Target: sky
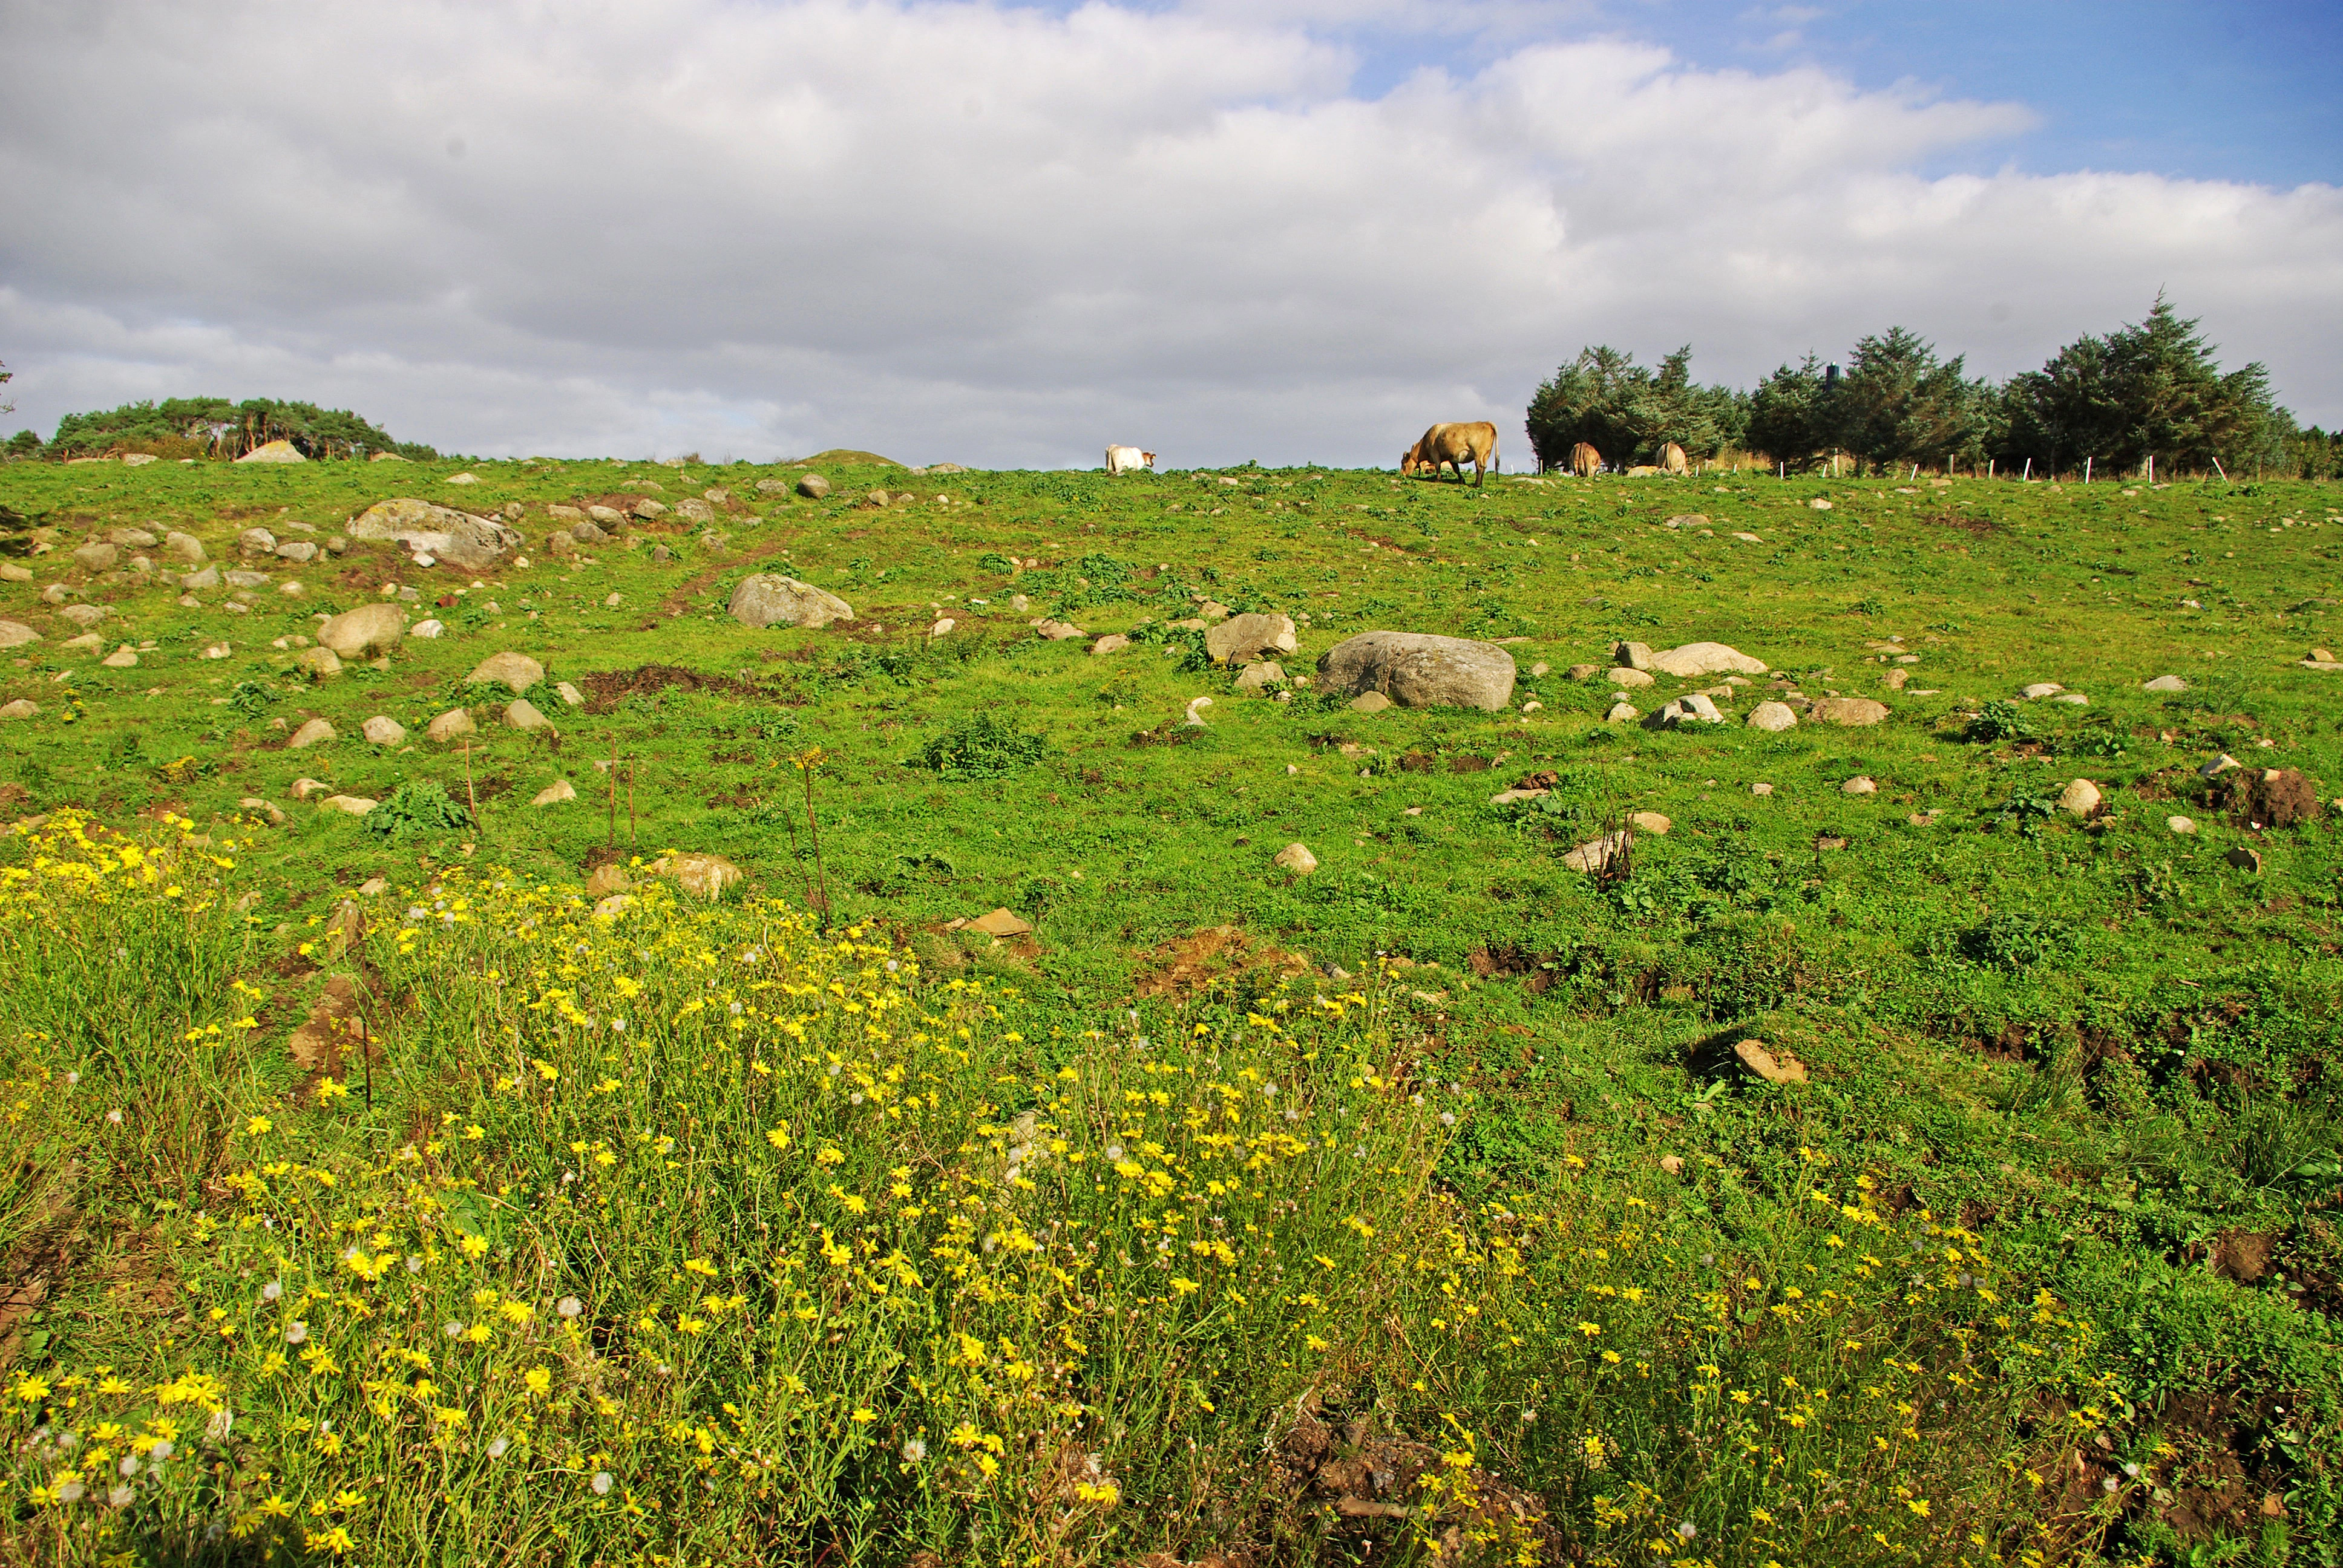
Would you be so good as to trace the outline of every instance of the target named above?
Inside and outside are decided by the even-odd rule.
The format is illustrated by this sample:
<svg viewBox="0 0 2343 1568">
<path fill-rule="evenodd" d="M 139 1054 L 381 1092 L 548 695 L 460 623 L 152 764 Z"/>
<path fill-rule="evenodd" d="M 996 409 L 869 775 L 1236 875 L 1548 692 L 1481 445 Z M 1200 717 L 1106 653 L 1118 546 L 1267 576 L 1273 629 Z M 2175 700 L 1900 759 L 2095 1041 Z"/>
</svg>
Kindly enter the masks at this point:
<svg viewBox="0 0 2343 1568">
<path fill-rule="evenodd" d="M 403 438 L 464 454 L 778 458 L 850 445 L 915 463 L 1094 467 L 1108 443 L 1145 446 L 1168 467 L 1245 462 L 1385 464 L 1434 419 L 1494 419 L 1509 467 L 1528 466 L 1522 412 L 1539 381 L 1593 342 L 1653 360 L 1689 342 L 1697 377 L 1749 386 L 1778 364 L 1902 324 L 1995 378 L 2036 367 L 2073 337 L 2138 319 L 2163 289 L 2234 365 L 2258 359 L 2303 423 L 2343 421 L 2343 5 L 2152 0 L 1753 5 L 1719 0 L 1167 0 L 1035 5 L 776 0 L 0 1 L 0 359 L 15 375 L 0 426 L 50 432 L 64 413 L 166 396 L 278 397 L 355 409 Z"/>
</svg>

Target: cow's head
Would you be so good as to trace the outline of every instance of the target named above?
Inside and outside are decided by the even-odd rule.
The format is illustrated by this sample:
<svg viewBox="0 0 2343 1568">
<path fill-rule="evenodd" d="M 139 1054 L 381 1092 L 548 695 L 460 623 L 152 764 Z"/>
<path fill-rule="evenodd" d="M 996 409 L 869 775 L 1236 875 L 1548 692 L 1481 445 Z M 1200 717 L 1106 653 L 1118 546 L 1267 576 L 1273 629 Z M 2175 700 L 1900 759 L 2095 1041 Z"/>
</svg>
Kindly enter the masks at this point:
<svg viewBox="0 0 2343 1568">
<path fill-rule="evenodd" d="M 1141 451 L 1141 456 L 1143 465 L 1151 468 L 1155 465 L 1157 455 L 1151 452 Z"/>
</svg>

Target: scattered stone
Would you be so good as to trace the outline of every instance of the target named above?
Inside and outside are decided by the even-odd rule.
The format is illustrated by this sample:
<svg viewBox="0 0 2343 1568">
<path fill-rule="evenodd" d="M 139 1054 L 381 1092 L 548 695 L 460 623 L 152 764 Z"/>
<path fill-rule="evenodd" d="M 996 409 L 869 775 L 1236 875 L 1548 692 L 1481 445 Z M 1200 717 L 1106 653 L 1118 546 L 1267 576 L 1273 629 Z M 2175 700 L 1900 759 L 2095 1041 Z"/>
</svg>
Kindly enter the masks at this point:
<svg viewBox="0 0 2343 1568">
<path fill-rule="evenodd" d="M 1778 1084 L 1808 1081 L 1808 1075 L 1802 1063 L 1785 1050 L 1771 1050 L 1763 1042 L 1754 1040 L 1744 1040 L 1733 1047 L 1735 1056 L 1745 1068 L 1765 1081 Z"/>
<path fill-rule="evenodd" d="M 1544 708 L 1542 701 L 1533 699 L 1523 703 L 1519 710 L 1525 714 L 1537 711 L 1542 711 Z"/>
<path fill-rule="evenodd" d="M 356 817 L 363 817 L 376 808 L 377 802 L 370 799 L 337 793 L 327 797 L 320 802 L 322 809 L 337 811 Z"/>
<path fill-rule="evenodd" d="M 1795 728 L 1798 721 L 1796 712 L 1783 702 L 1766 699 L 1752 709 L 1746 721 L 1748 727 L 1769 732 L 1780 732 Z"/>
<path fill-rule="evenodd" d="M 530 800 L 531 807 L 543 807 L 575 799 L 578 796 L 574 788 L 568 779 L 561 779 L 537 793 Z"/>
<path fill-rule="evenodd" d="M 35 716 L 39 710 L 37 705 L 26 699 L 17 699 L 0 706 L 0 719 L 28 719 Z"/>
<path fill-rule="evenodd" d="M 197 571 L 183 574 L 178 583 L 182 589 L 189 591 L 216 588 L 221 585 L 221 576 L 216 567 L 206 566 Z"/>
<path fill-rule="evenodd" d="M 581 542 L 598 542 L 610 537 L 605 530 L 622 528 L 625 524 L 625 515 L 616 508 L 598 504 L 585 508 L 586 518 L 595 529 L 590 540 L 582 533 L 576 536 Z"/>
<path fill-rule="evenodd" d="M 813 585 L 780 574 L 756 574 L 742 579 L 733 591 L 727 610 L 739 624 L 758 628 L 782 626 L 817 629 L 837 621 L 855 619 L 855 613 L 847 601 Z"/>
<path fill-rule="evenodd" d="M 2225 857 L 2227 863 L 2235 868 L 2258 875 L 2263 869 L 2262 858 L 2258 850 L 2249 846 L 2240 845 L 2228 849 Z"/>
<path fill-rule="evenodd" d="M 555 692 L 565 705 L 570 707 L 583 707 L 587 700 L 581 690 L 570 682 L 563 681 L 556 684 Z"/>
<path fill-rule="evenodd" d="M 302 749 L 336 739 L 337 732 L 328 721 L 321 718 L 307 720 L 295 731 L 287 743 L 287 749 Z"/>
<path fill-rule="evenodd" d="M 136 649 L 131 645 L 126 643 L 119 646 L 115 651 L 101 661 L 105 667 L 118 668 L 136 668 L 139 661 Z"/>
<path fill-rule="evenodd" d="M 342 661 L 330 648 L 323 647 L 312 647 L 301 650 L 294 659 L 294 668 L 307 672 L 317 678 L 326 678 L 338 674 L 342 668 Z"/>
<path fill-rule="evenodd" d="M 477 728 L 468 710 L 462 708 L 455 708 L 443 713 L 433 719 L 427 729 L 427 739 L 434 742 L 445 742 L 457 737 L 475 733 Z"/>
<path fill-rule="evenodd" d="M 1833 509 L 1833 503 L 1826 499 L 1815 498 L 1807 503 L 1811 509 L 1821 511 L 1829 511 Z"/>
<path fill-rule="evenodd" d="M 370 878 L 361 884 L 358 890 L 359 895 L 367 897 L 377 897 L 388 890 L 389 883 L 386 878 L 378 875 Z"/>
<path fill-rule="evenodd" d="M 277 439 L 259 446 L 235 460 L 237 464 L 295 464 L 306 462 L 307 458 L 287 439 Z"/>
<path fill-rule="evenodd" d="M 329 618 L 317 628 L 317 642 L 346 659 L 385 654 L 397 646 L 405 635 L 405 622 L 401 609 L 396 602 L 376 601 Z"/>
<path fill-rule="evenodd" d="M 1875 781 L 1867 776 L 1857 776 L 1849 779 L 1841 786 L 1842 792 L 1850 795 L 1870 795 L 1876 792 L 1877 787 Z"/>
<path fill-rule="evenodd" d="M 1583 681 L 1601 672 L 1603 668 L 1597 665 L 1582 663 L 1572 666 L 1566 673 L 1567 678 L 1575 681 Z"/>
<path fill-rule="evenodd" d="M 238 568 L 232 569 L 226 574 L 226 579 L 230 588 L 246 589 L 256 588 L 266 585 L 271 580 L 267 574 Z"/>
<path fill-rule="evenodd" d="M 1888 671 L 1885 678 L 1885 684 L 1892 690 L 1901 691 L 1907 683 L 1911 673 L 1905 668 L 1897 668 Z"/>
<path fill-rule="evenodd" d="M 798 494 L 810 499 L 819 500 L 825 498 L 830 494 L 831 486 L 824 477 L 817 473 L 807 473 L 797 482 L 796 489 Z"/>
<path fill-rule="evenodd" d="M 1287 677 L 1282 664 L 1272 660 L 1262 660 L 1247 664 L 1235 678 L 1234 689 L 1241 692 L 1258 692 L 1270 686 L 1286 683 Z"/>
<path fill-rule="evenodd" d="M 1206 728 L 1205 723 L 1201 715 L 1202 709 L 1213 706 L 1213 699 L 1208 696 L 1201 696 L 1190 700 L 1186 709 L 1183 728 Z"/>
<path fill-rule="evenodd" d="M 599 900 L 626 890 L 632 885 L 626 867 L 613 861 L 596 867 L 586 883 L 586 893 L 588 898 Z"/>
<path fill-rule="evenodd" d="M 416 556 L 427 556 L 468 571 L 488 570 L 507 554 L 522 547 L 522 537 L 501 518 L 480 517 L 412 498 L 402 498 L 376 504 L 351 522 L 347 532 L 355 539 L 394 541 Z"/>
<path fill-rule="evenodd" d="M 1089 651 L 1093 657 L 1102 657 L 1121 651 L 1131 646 L 1130 638 L 1123 634 L 1116 633 L 1101 637 L 1091 646 Z"/>
<path fill-rule="evenodd" d="M 1875 699 L 1860 698 L 1827 698 L 1814 701 L 1806 716 L 1813 721 L 1849 727 L 1867 727 L 1880 723 L 1888 718 L 1891 710 L 1884 704 Z"/>
<path fill-rule="evenodd" d="M 417 623 L 408 630 L 409 635 L 425 639 L 435 639 L 442 636 L 446 629 L 444 623 L 434 618 Z"/>
<path fill-rule="evenodd" d="M 1641 717 L 1640 710 L 1629 703 L 1623 700 L 1614 703 L 1605 713 L 1605 720 L 1612 723 L 1633 722 Z"/>
<path fill-rule="evenodd" d="M 1567 869 L 1587 873 L 1598 872 L 1607 867 L 1614 859 L 1624 854 L 1633 842 L 1632 830 L 1623 829 L 1580 845 L 1564 855 L 1561 863 Z"/>
<path fill-rule="evenodd" d="M 1754 544 L 1763 542 L 1760 536 L 1749 532 L 1736 531 L 1731 535 L 1735 539 L 1742 542 Z"/>
<path fill-rule="evenodd" d="M 943 617 L 936 620 L 930 629 L 929 635 L 931 638 L 943 637 L 950 634 L 957 626 L 956 618 L 950 617 Z M 1099 650 L 1094 647 L 1091 652 L 1095 653 Z"/>
<path fill-rule="evenodd" d="M 1769 796 L 1774 792 L 1775 786 L 1769 782 L 1755 782 L 1750 786 L 1751 795 L 1759 797 Z"/>
<path fill-rule="evenodd" d="M 13 562 L 0 561 L 0 581 L 28 583 L 35 580 L 35 574 L 28 568 Z"/>
<path fill-rule="evenodd" d="M 107 611 L 100 607 L 85 604 L 73 604 L 65 607 L 59 612 L 65 618 L 85 628 L 92 628 L 106 618 Z"/>
<path fill-rule="evenodd" d="M 1216 663 L 1242 663 L 1272 653 L 1293 653 L 1299 647 L 1294 622 L 1286 615 L 1254 612 L 1233 617 L 1210 628 L 1205 636 L 1206 654 Z"/>
<path fill-rule="evenodd" d="M 1629 817 L 1629 823 L 1637 832 L 1661 836 L 1666 835 L 1672 827 L 1672 819 L 1660 812 L 1635 812 Z"/>
<path fill-rule="evenodd" d="M 1511 655 L 1489 643 L 1463 638 L 1389 631 L 1370 631 L 1345 639 L 1320 659 L 1317 668 L 1332 691 L 1384 696 L 1409 708 L 1461 707 L 1493 711 L 1509 707 L 1517 668 Z"/>
<path fill-rule="evenodd" d="M 1030 598 L 1023 594 L 1012 595 L 1010 604 L 1011 613 L 1021 615 L 1029 613 L 1031 607 Z"/>
<path fill-rule="evenodd" d="M 2187 689 L 2187 684 L 2184 678 L 2175 675 L 2166 675 L 2152 678 L 2143 683 L 2142 689 L 2153 692 L 2178 692 Z"/>
<path fill-rule="evenodd" d="M 2194 835 L 2197 830 L 2196 822 L 2188 817 L 2178 815 L 2167 817 L 2167 829 L 2173 833 L 2178 835 Z"/>
<path fill-rule="evenodd" d="M 467 678 L 467 683 L 475 685 L 503 684 L 518 695 L 544 681 L 546 673 L 543 665 L 534 658 L 513 650 L 504 650 L 492 655 L 480 662 Z"/>
<path fill-rule="evenodd" d="M 1228 618 L 1232 613 L 1229 608 L 1214 600 L 1206 598 L 1198 605 L 1199 615 L 1208 620 L 1215 621 Z"/>
<path fill-rule="evenodd" d="M 1352 710 L 1363 713 L 1372 714 L 1384 711 L 1395 705 L 1389 697 L 1380 691 L 1369 691 L 1357 696 L 1347 705 Z"/>
<path fill-rule="evenodd" d="M 2039 699 L 2050 697 L 2065 690 L 2061 684 L 2051 682 L 2038 682 L 2030 684 L 2023 689 L 2019 696 L 2026 699 Z"/>
<path fill-rule="evenodd" d="M 1670 1154 L 1662 1157 L 1659 1161 L 1660 1168 L 1667 1174 L 1674 1176 L 1681 1175 L 1684 1168 L 1684 1162 L 1680 1156 Z"/>
<path fill-rule="evenodd" d="M 1639 669 L 1624 666 L 1608 670 L 1611 684 L 1615 688 L 1626 689 L 1647 688 L 1654 684 L 1654 677 Z"/>
<path fill-rule="evenodd" d="M 42 635 L 31 627 L 13 621 L 0 620 L 0 648 L 15 648 L 43 640 Z"/>
<path fill-rule="evenodd" d="M 648 521 L 656 520 L 669 514 L 669 509 L 664 503 L 647 498 L 635 503 L 628 510 L 635 518 Z"/>
<path fill-rule="evenodd" d="M 1272 857 L 1273 865 L 1298 877 L 1307 876 L 1313 873 L 1319 865 L 1317 859 L 1302 843 L 1297 841 L 1289 844 Z"/>
<path fill-rule="evenodd" d="M 281 809 L 264 798 L 247 796 L 241 799 L 239 802 L 240 809 L 259 812 L 267 817 L 273 826 L 282 826 L 287 819 Z"/>
<path fill-rule="evenodd" d="M 2089 700 L 2087 695 L 2079 693 L 2062 693 L 2053 697 L 2049 699 L 2056 703 L 2080 707 L 2087 706 Z"/>
<path fill-rule="evenodd" d="M 306 777 L 296 780 L 290 788 L 290 792 L 297 800 L 306 801 L 315 796 L 329 793 L 331 787 L 318 780 Z"/>
<path fill-rule="evenodd" d="M 524 699 L 518 699 L 507 706 L 504 711 L 505 721 L 509 727 L 527 732 L 552 729 L 550 721 L 532 704 Z"/>
<path fill-rule="evenodd" d="M 1500 792 L 1490 798 L 1488 804 L 1493 807 L 1509 805 L 1545 796 L 1550 792 L 1544 788 L 1524 788 L 1515 787 Z"/>
<path fill-rule="evenodd" d="M 315 559 L 319 552 L 317 545 L 305 539 L 280 543 L 274 553 L 278 557 L 300 564 L 306 564 Z"/>
<path fill-rule="evenodd" d="M 1669 729 L 1691 722 L 1719 724 L 1724 723 L 1724 716 L 1706 694 L 1694 693 L 1671 699 L 1644 721 L 1644 728 L 1655 729 Z"/>
<path fill-rule="evenodd" d="M 86 571 L 96 572 L 107 569 L 115 564 L 118 554 L 117 547 L 109 542 L 95 541 L 77 548 L 72 553 L 72 559 Z"/>
<path fill-rule="evenodd" d="M 2202 766 L 2197 769 L 2199 776 L 2208 779 L 2242 766 L 2234 757 L 2223 752 L 2211 761 Z"/>
<path fill-rule="evenodd" d="M 1768 666 L 1724 644 L 1713 642 L 1694 642 L 1650 656 L 1647 665 L 1635 668 L 1646 668 L 1684 679 L 1705 675 L 1729 673 L 1755 674 L 1767 672 Z"/>
<path fill-rule="evenodd" d="M 2076 816 L 2087 817 L 2100 807 L 2103 796 L 2096 784 L 2087 779 L 2077 779 L 2066 786 L 2057 800 L 2059 809 Z"/>
<path fill-rule="evenodd" d="M 743 879 L 740 869 L 722 856 L 707 854 L 678 854 L 660 857 L 645 868 L 649 875 L 673 879 L 685 892 L 698 898 L 713 900 L 720 896 L 725 890 Z"/>
<path fill-rule="evenodd" d="M 290 598 L 300 598 L 306 595 L 305 586 L 297 581 L 287 581 L 279 585 L 278 589 L 280 595 Z"/>
<path fill-rule="evenodd" d="M 1001 908 L 969 921 L 963 929 L 997 938 L 1009 938 L 1028 935 L 1033 930 L 1030 924 L 1005 908 Z"/>
<path fill-rule="evenodd" d="M 405 741 L 407 735 L 405 728 L 387 716 L 377 715 L 367 719 L 362 726 L 362 735 L 368 743 L 378 746 L 396 746 Z"/>
<path fill-rule="evenodd" d="M 1053 641 L 1062 641 L 1081 638 L 1088 635 L 1080 626 L 1044 618 L 1035 623 L 1035 629 L 1043 638 Z"/>
</svg>

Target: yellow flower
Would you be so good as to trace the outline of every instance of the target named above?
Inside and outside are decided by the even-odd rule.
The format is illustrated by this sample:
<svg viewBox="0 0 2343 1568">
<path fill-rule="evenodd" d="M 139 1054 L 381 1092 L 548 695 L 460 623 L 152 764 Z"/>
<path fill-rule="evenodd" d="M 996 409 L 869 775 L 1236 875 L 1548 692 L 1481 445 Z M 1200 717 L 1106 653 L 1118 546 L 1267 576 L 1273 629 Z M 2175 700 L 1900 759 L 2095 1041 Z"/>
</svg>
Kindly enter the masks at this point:
<svg viewBox="0 0 2343 1568">
<path fill-rule="evenodd" d="M 1194 1292 L 1200 1288 L 1199 1282 L 1183 1277 L 1174 1277 L 1172 1282 L 1176 1292 L 1183 1295 Z"/>
<path fill-rule="evenodd" d="M 248 1121 L 246 1126 L 247 1135 L 257 1137 L 268 1133 L 272 1129 L 273 1124 L 269 1118 L 255 1114 Z"/>
<path fill-rule="evenodd" d="M 47 1398 L 51 1391 L 51 1384 L 44 1379 L 35 1376 L 26 1376 L 17 1382 L 12 1391 L 17 1399 L 26 1403 L 36 1403 Z"/>
<path fill-rule="evenodd" d="M 857 1423 L 867 1424 L 876 1420 L 876 1412 L 866 1407 L 857 1407 L 852 1412 L 851 1419 Z"/>
<path fill-rule="evenodd" d="M 548 1372 L 542 1367 L 532 1367 L 524 1373 L 524 1382 L 530 1394 L 540 1397 L 546 1395 L 549 1391 L 551 1380 Z"/>
<path fill-rule="evenodd" d="M 768 1131 L 766 1137 L 769 1144 L 777 1150 L 787 1149 L 792 1141 L 786 1128 L 776 1127 Z"/>
</svg>

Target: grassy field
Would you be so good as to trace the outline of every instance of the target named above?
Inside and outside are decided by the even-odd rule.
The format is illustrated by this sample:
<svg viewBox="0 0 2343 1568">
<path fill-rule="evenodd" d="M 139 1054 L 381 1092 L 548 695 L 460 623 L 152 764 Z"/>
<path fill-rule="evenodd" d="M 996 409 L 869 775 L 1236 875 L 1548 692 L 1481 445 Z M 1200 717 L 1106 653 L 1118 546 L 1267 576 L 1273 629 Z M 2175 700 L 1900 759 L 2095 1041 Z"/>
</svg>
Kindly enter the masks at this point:
<svg viewBox="0 0 2343 1568">
<path fill-rule="evenodd" d="M 2304 662 L 2334 640 L 2343 518 L 2327 487 L 1791 478 L 1401 480 L 1379 472 L 931 473 L 825 458 L 829 499 L 794 497 L 795 467 L 583 462 L 0 467 L 0 503 L 20 514 L 0 616 L 40 633 L 0 664 L 0 1065 L 16 1156 L 0 1178 L 1 1558 L 87 1562 L 1572 1562 L 1628 1563 L 2343 1562 L 2338 888 L 2343 673 Z M 1176 621 L 1225 608 L 1292 614 L 1297 678 L 1342 638 L 1381 628 L 1503 640 L 1521 673 L 1508 709 L 1359 711 L 1302 679 L 1245 692 Z M 1605 719 L 1614 643 L 1725 641 L 1769 667 L 1720 699 L 1727 722 L 1661 730 Z M 513 517 L 528 562 L 467 576 L 338 533 L 366 506 L 400 495 Z M 320 678 L 301 666 L 317 616 L 400 593 L 446 632 Z M 734 582 L 784 571 L 847 598 L 859 618 L 819 630 L 748 630 L 724 612 Z M 266 582 L 181 598 L 159 544 L 86 566 L 72 552 L 118 529 L 181 530 Z M 547 507 L 707 498 L 708 521 L 670 515 L 557 558 Z M 504 649 L 540 660 L 546 730 L 516 730 L 474 668 Z M 1885 723 L 1750 729 L 1755 704 L 1787 693 L 1883 700 Z M 712 902 L 655 873 L 668 856 L 722 855 L 745 877 Z M 1649 812 L 1625 868 L 1570 870 L 1568 851 Z M 327 548 L 314 563 L 239 557 L 250 527 Z M 1805 1064 L 1806 1082 L 1762 1081 L 1733 1052 L 1748 1039 Z M 1634 706 L 1723 684 L 1658 677 Z M 461 707 L 475 731 L 440 745 L 426 726 Z"/>
</svg>

